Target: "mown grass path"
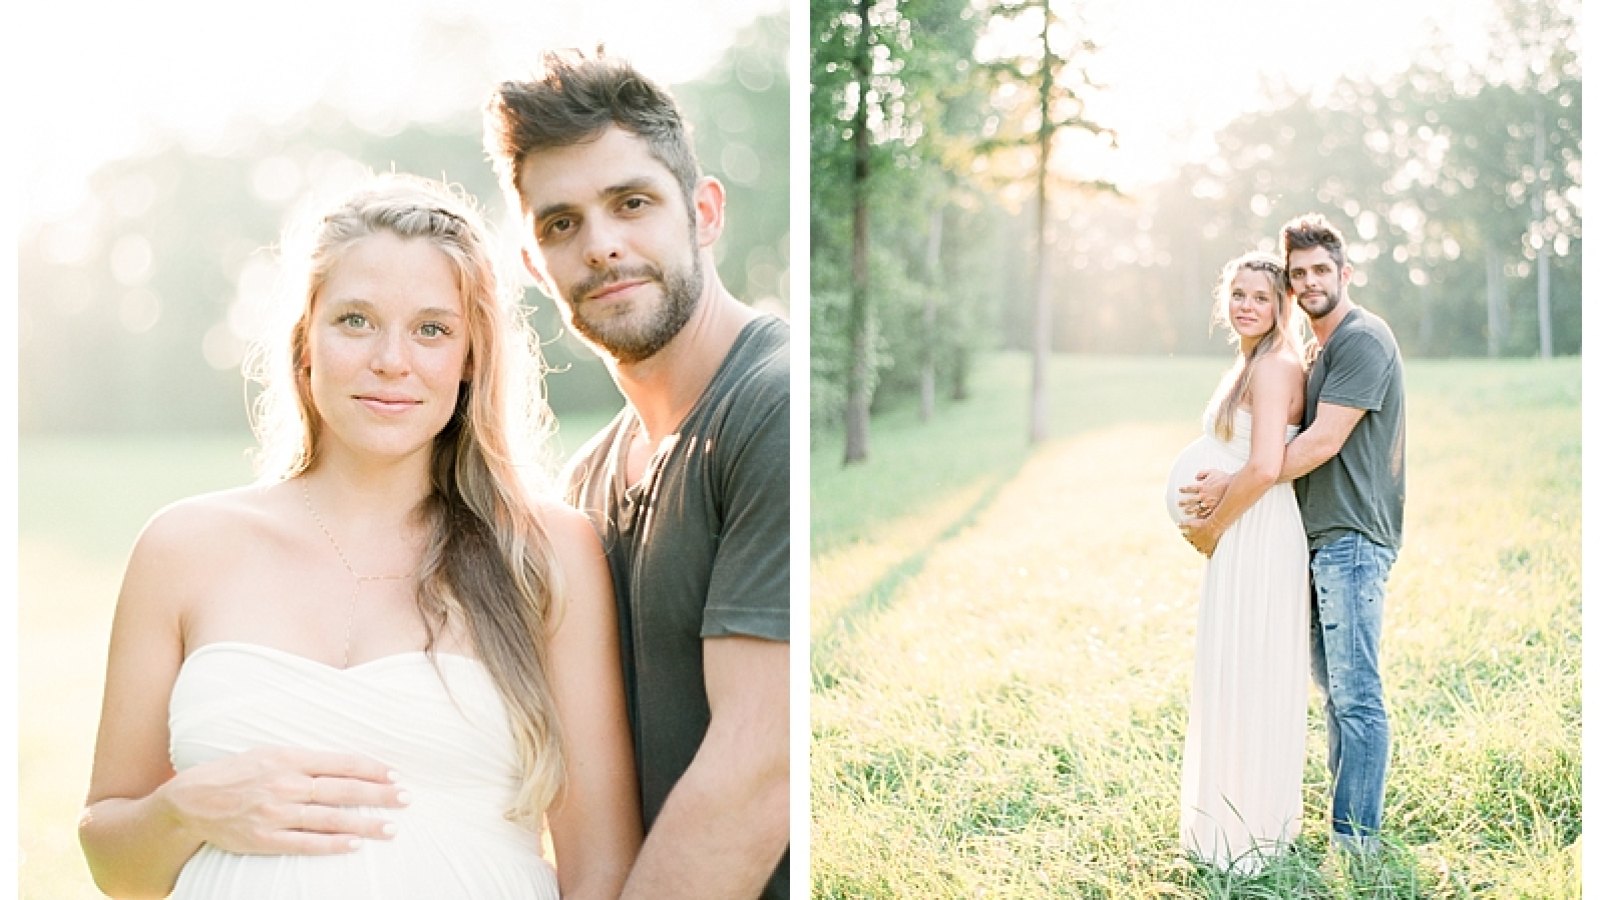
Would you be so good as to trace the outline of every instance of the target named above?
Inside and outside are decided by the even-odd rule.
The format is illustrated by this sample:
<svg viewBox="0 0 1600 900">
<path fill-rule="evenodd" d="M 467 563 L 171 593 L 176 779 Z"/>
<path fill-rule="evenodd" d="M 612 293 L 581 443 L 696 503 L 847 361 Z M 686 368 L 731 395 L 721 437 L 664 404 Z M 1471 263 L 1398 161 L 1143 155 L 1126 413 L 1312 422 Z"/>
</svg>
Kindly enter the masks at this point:
<svg viewBox="0 0 1600 900">
<path fill-rule="evenodd" d="M 1019 358 L 999 357 L 983 370 L 975 397 L 926 426 L 902 415 L 875 421 L 873 460 L 841 472 L 834 440 L 815 439 L 812 463 L 812 892 L 815 897 L 1576 897 L 1580 814 L 1579 364 L 1412 362 L 1408 367 L 1409 484 L 1405 546 L 1392 573 L 1384 636 L 1384 666 L 1394 737 L 1386 830 L 1392 847 L 1379 863 L 1354 872 L 1327 856 L 1325 731 L 1311 711 L 1305 786 L 1307 829 L 1298 854 L 1249 882 L 1189 866 L 1177 848 L 1177 797 L 1201 560 L 1175 533 L 1160 500 L 1170 458 L 1198 433 L 1200 410 L 1224 364 L 1221 359 L 1061 359 L 1055 372 L 1057 437 L 1029 453 L 1022 445 L 1026 373 Z"/>
</svg>

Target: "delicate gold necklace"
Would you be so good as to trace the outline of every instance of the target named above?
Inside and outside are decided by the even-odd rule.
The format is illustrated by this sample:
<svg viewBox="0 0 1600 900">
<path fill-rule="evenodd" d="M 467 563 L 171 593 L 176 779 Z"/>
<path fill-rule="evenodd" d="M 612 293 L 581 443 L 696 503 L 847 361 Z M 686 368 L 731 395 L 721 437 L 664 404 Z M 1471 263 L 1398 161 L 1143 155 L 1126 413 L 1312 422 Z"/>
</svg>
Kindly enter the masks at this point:
<svg viewBox="0 0 1600 900">
<path fill-rule="evenodd" d="M 406 580 L 412 577 L 410 573 L 401 575 L 362 575 L 356 572 L 341 548 L 317 512 L 311 500 L 308 483 L 302 478 L 302 492 L 306 507 L 316 524 L 329 541 L 347 572 L 355 580 L 348 607 L 344 643 L 342 668 L 349 668 L 350 649 L 354 614 L 362 585 L 367 582 L 395 581 Z"/>
</svg>

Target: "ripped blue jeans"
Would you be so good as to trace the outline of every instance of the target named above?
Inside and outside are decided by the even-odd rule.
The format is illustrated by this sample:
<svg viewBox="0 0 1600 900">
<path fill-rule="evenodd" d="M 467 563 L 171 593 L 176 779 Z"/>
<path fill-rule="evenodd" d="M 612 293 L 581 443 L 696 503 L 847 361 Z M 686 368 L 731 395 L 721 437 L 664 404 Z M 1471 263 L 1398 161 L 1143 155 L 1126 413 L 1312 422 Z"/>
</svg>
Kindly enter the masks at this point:
<svg viewBox="0 0 1600 900">
<path fill-rule="evenodd" d="M 1331 815 L 1334 842 L 1350 849 L 1375 848 L 1382 814 L 1389 750 L 1389 730 L 1379 671 L 1378 655 L 1385 587 L 1396 550 L 1375 543 L 1360 533 L 1350 532 L 1311 553 L 1311 661 L 1313 678 L 1324 696 L 1329 745 L 1328 764 L 1332 779 Z"/>
</svg>

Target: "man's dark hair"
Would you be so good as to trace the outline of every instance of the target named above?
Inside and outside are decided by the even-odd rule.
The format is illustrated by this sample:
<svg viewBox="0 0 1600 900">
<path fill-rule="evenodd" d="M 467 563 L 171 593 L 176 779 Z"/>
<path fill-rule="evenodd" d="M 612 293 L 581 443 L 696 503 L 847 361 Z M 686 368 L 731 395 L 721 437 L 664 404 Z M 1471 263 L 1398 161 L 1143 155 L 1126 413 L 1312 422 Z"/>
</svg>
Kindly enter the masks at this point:
<svg viewBox="0 0 1600 900">
<path fill-rule="evenodd" d="M 533 152 L 595 140 L 607 127 L 617 126 L 644 139 L 653 158 L 662 163 L 679 183 L 692 218 L 694 209 L 693 196 L 700 174 L 693 147 L 676 103 L 663 88 L 641 75 L 627 62 L 606 57 L 601 47 L 591 56 L 580 50 L 552 51 L 542 54 L 543 71 L 529 81 L 507 81 L 497 86 L 485 110 L 485 147 L 506 189 L 517 196 L 525 212 L 528 205 L 519 188 L 526 157 Z"/>
<path fill-rule="evenodd" d="M 1283 258 L 1286 265 L 1290 251 L 1310 249 L 1319 246 L 1326 249 L 1338 267 L 1342 269 L 1346 263 L 1344 239 L 1340 231 L 1318 213 L 1307 213 L 1297 217 L 1284 224 L 1280 233 Z"/>
</svg>

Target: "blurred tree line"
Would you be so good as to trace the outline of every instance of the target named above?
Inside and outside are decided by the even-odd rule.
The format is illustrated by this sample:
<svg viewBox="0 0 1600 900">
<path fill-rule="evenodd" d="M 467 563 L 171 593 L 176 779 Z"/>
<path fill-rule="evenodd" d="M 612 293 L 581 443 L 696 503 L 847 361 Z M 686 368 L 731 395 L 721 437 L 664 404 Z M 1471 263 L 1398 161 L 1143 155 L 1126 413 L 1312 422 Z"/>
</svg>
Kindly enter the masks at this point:
<svg viewBox="0 0 1600 900">
<path fill-rule="evenodd" d="M 1208 335 L 1210 294 L 1222 263 L 1247 248 L 1273 249 L 1280 223 L 1303 211 L 1324 211 L 1345 233 L 1355 273 L 1353 296 L 1391 322 L 1408 357 L 1578 354 L 1581 349 L 1581 85 L 1576 0 L 1496 0 L 1487 62 L 1468 64 L 1435 34 L 1405 72 L 1381 79 L 1344 78 L 1323 100 L 1279 88 L 1263 110 L 1242 115 L 1215 135 L 1217 151 L 1137 196 L 1081 187 L 1050 202 L 1048 345 L 1058 352 L 1191 353 L 1221 350 L 1221 338 Z M 996 176 L 1002 164 L 980 152 L 1003 128 L 1016 99 L 1014 80 L 992 78 L 973 53 L 990 22 L 1012 14 L 1018 0 L 814 0 L 811 6 L 812 308 L 813 429 L 838 429 L 845 414 L 851 346 L 852 223 L 869 220 L 865 370 L 874 409 L 920 397 L 926 412 L 928 372 L 942 395 L 960 398 L 972 356 L 995 348 L 1029 349 L 1038 330 L 1032 284 L 1037 198 Z"/>
<path fill-rule="evenodd" d="M 265 304 L 275 301 L 275 250 L 283 228 L 307 194 L 327 195 L 366 171 L 400 170 L 456 183 L 478 199 L 512 261 L 521 237 L 482 148 L 480 107 L 462 110 L 450 120 L 369 130 L 347 111 L 321 104 L 281 126 L 235 121 L 235 137 L 223 151 L 202 153 L 170 140 L 146 154 L 105 164 L 90 177 L 89 202 L 66 220 L 22 223 L 19 236 L 19 427 L 26 432 L 235 429 L 246 425 L 246 394 L 239 363 Z M 789 305 L 787 16 L 779 13 L 754 20 L 702 79 L 671 87 L 689 122 L 703 168 L 725 182 L 730 225 L 717 246 L 720 273 L 736 297 L 785 314 Z M 621 398 L 598 359 L 563 329 L 555 303 L 528 286 L 526 299 L 552 371 L 546 387 L 555 413 L 606 413 L 621 407 Z M 494 39 L 485 31 L 440 24 L 439 33 L 463 59 L 472 59 L 471 44 Z M 484 75 L 484 99 L 493 85 Z"/>
</svg>

